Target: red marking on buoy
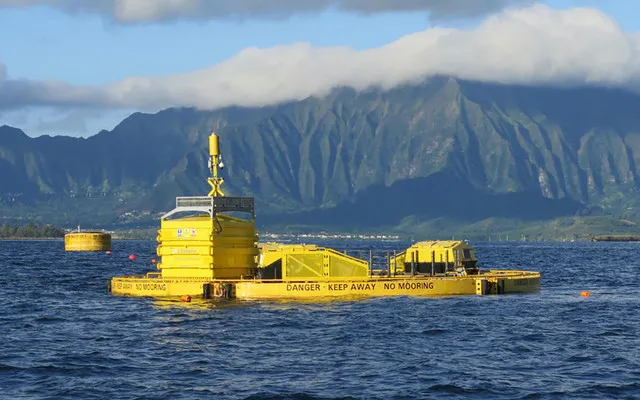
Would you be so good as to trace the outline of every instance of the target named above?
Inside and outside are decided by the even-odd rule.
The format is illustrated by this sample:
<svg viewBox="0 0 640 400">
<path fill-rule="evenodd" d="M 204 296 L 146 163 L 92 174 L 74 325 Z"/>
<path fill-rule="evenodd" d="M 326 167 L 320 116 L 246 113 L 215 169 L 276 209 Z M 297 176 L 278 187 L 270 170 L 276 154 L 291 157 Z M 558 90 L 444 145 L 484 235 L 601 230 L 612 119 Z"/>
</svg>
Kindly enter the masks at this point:
<svg viewBox="0 0 640 400">
<path fill-rule="evenodd" d="M 582 297 L 588 297 L 590 296 L 590 292 L 588 291 L 582 291 L 581 294 Z"/>
<path fill-rule="evenodd" d="M 191 297 L 188 295 L 184 295 L 182 296 L 181 296 L 180 300 L 183 302 L 191 302 Z"/>
<path fill-rule="evenodd" d="M 135 260 L 136 258 L 137 257 L 133 254 L 132 254 L 128 256 L 129 260 Z"/>
<path fill-rule="evenodd" d="M 155 264 L 157 261 L 155 258 L 150 261 Z"/>
</svg>

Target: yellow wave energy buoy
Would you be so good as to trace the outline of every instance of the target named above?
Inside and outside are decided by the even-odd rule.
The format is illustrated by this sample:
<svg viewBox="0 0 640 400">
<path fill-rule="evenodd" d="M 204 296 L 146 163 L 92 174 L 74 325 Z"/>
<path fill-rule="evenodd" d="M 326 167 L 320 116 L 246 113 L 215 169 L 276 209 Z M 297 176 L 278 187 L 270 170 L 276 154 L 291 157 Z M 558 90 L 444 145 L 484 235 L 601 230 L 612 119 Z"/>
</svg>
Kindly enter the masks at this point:
<svg viewBox="0 0 640 400">
<path fill-rule="evenodd" d="M 65 234 L 65 251 L 111 251 L 111 236 L 109 233 L 97 231 L 81 231 L 79 226 L 77 231 L 72 232 Z"/>
<path fill-rule="evenodd" d="M 260 243 L 255 221 L 254 197 L 248 196 L 227 196 L 221 188 L 224 181 L 221 172 L 223 165 L 219 137 L 213 131 L 209 137 L 209 168 L 212 174 L 207 180 L 211 189 L 207 196 L 177 196 L 174 208 L 161 216 L 157 240 L 155 271 L 140 275 L 126 275 L 113 277 L 106 288 L 113 294 L 152 297 L 177 297 L 185 304 L 197 299 L 236 299 L 247 300 L 351 298 L 365 296 L 418 296 L 497 295 L 517 293 L 531 293 L 539 291 L 541 275 L 536 271 L 480 269 L 473 249 L 467 242 L 434 240 L 418 242 L 400 252 L 367 250 L 368 258 L 312 244 Z"/>
</svg>

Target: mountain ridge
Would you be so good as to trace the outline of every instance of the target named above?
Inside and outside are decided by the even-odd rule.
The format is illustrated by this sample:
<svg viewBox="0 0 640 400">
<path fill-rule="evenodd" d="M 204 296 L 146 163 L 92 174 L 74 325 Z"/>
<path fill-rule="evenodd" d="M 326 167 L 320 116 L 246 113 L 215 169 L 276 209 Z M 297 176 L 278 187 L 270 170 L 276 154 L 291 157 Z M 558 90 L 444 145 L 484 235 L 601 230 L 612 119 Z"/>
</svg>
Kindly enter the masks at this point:
<svg viewBox="0 0 640 400">
<path fill-rule="evenodd" d="M 413 197 L 425 198 L 425 208 L 443 207 L 447 205 L 426 201 L 435 189 L 423 186 L 438 181 L 437 194 L 445 199 L 476 198 L 473 208 L 462 202 L 456 207 L 477 210 L 458 221 L 466 223 L 501 215 L 491 204 L 505 194 L 522 200 L 503 204 L 504 208 L 515 209 L 530 197 L 532 206 L 508 217 L 526 220 L 533 216 L 555 218 L 596 213 L 634 218 L 639 199 L 640 118 L 635 111 L 640 105 L 640 97 L 617 89 L 531 87 L 480 83 L 439 76 L 418 85 L 406 85 L 389 91 L 336 88 L 325 99 L 316 97 L 260 108 L 232 107 L 211 111 L 172 107 L 154 114 L 133 113 L 110 131 L 104 131 L 85 139 L 64 137 L 28 138 L 17 139 L 15 128 L 0 127 L 0 217 L 54 218 L 56 210 L 64 209 L 67 217 L 115 225 L 126 223 L 120 216 L 133 211 L 151 216 L 172 207 L 175 195 L 206 194 L 207 159 L 206 138 L 213 129 L 220 135 L 225 167 L 225 192 L 255 196 L 259 212 L 274 226 L 282 226 L 277 220 L 299 223 L 291 215 L 330 226 L 345 219 L 340 210 L 370 209 L 372 196 L 391 196 L 399 208 L 415 211 L 386 223 L 390 228 L 411 217 L 421 221 L 444 216 L 436 212 L 420 213 Z M 348 224 L 377 227 L 373 217 L 361 215 Z M 28 211 L 31 204 L 43 208 L 38 212 Z M 437 181 L 437 173 L 448 178 Z"/>
</svg>

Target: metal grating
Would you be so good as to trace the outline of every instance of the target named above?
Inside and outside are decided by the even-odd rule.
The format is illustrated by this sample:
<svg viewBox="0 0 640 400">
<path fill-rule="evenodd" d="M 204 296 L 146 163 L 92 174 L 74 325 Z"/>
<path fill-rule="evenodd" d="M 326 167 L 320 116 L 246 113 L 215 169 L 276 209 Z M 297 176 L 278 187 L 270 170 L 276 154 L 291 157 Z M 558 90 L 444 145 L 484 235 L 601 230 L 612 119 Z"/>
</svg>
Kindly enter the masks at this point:
<svg viewBox="0 0 640 400">
<path fill-rule="evenodd" d="M 212 197 L 202 196 L 194 196 L 190 197 L 176 197 L 176 208 L 181 207 L 212 207 L 213 203 L 212 201 Z"/>
<path fill-rule="evenodd" d="M 254 201 L 254 197 L 224 197 L 202 196 L 191 196 L 187 197 L 176 197 L 176 207 L 162 217 L 164 219 L 175 213 L 182 212 L 191 212 L 195 211 L 208 213 L 212 217 L 219 212 L 245 212 L 250 213 L 255 219 Z"/>
</svg>

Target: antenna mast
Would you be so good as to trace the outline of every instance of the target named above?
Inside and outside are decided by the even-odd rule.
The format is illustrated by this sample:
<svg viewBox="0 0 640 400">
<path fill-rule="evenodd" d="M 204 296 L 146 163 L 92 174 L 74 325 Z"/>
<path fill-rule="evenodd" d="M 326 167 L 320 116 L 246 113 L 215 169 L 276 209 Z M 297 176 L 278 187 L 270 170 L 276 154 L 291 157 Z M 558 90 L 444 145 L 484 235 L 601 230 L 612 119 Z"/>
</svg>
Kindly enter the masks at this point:
<svg viewBox="0 0 640 400">
<path fill-rule="evenodd" d="M 209 137 L 209 165 L 212 175 L 207 180 L 212 189 L 207 196 L 220 197 L 224 196 L 224 192 L 221 190 L 221 186 L 224 181 L 224 178 L 218 176 L 218 168 L 223 169 L 224 165 L 222 161 L 222 157 L 219 146 L 219 138 L 213 131 Z"/>
</svg>

